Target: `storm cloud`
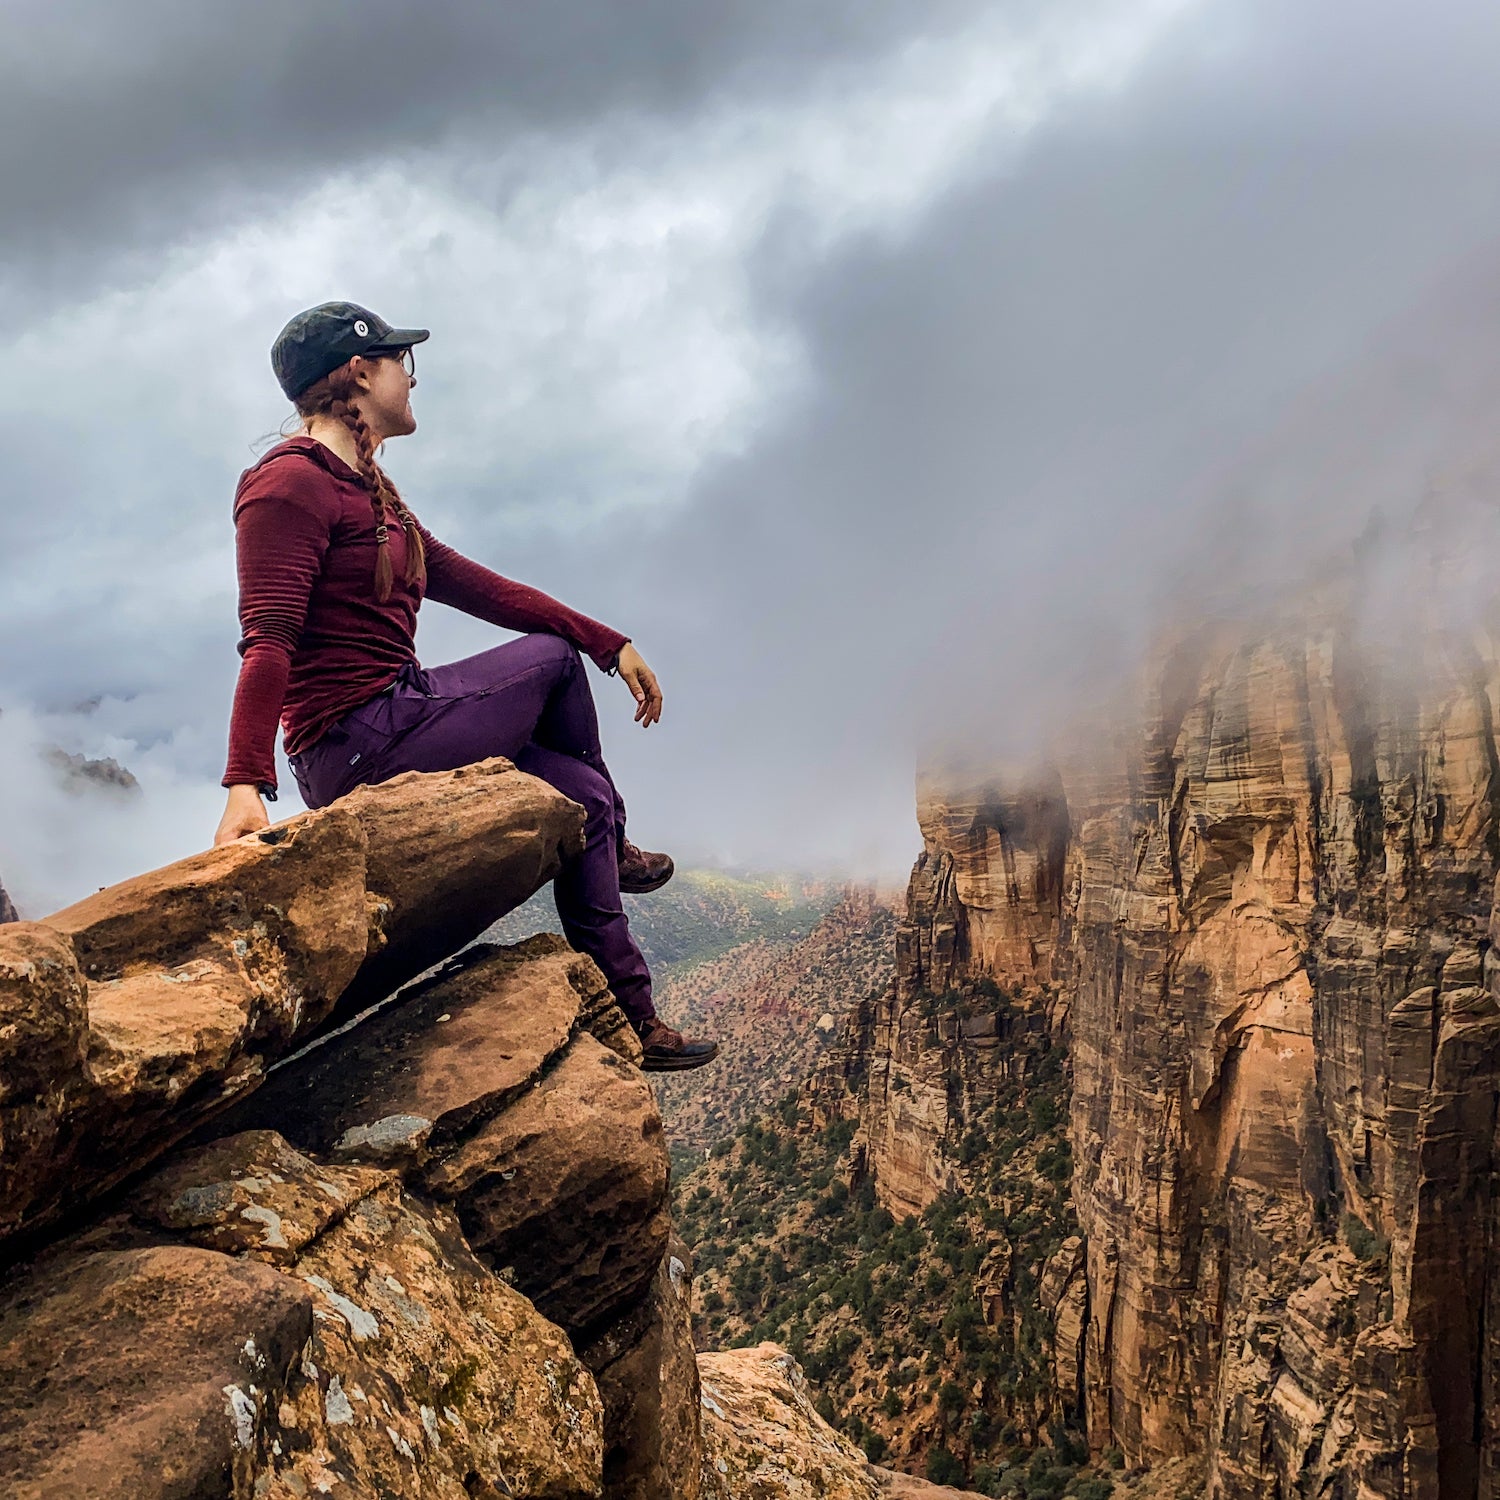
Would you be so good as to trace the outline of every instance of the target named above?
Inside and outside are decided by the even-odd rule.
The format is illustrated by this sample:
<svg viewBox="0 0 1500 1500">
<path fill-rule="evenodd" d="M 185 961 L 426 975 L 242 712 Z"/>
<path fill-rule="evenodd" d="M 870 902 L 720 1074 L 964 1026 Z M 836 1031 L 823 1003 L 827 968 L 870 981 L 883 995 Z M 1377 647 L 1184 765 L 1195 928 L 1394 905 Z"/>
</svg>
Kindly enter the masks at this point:
<svg viewBox="0 0 1500 1500">
<path fill-rule="evenodd" d="M 1415 505 L 1438 467 L 1486 447 L 1496 368 L 1500 16 L 1484 5 L 1174 3 L 694 7 L 257 7 L 253 25 L 228 7 L 30 7 L 0 95 L 0 168 L 9 204 L 0 279 L 17 309 L 0 383 L 9 547 L 0 615 L 0 764 L 11 769 L 0 870 L 23 909 L 37 910 L 209 840 L 236 661 L 230 497 L 235 475 L 284 416 L 265 362 L 270 337 L 297 306 L 348 295 L 435 332 L 419 355 L 418 434 L 387 454 L 402 490 L 439 536 L 629 632 L 665 680 L 667 715 L 643 735 L 618 684 L 598 680 L 607 743 L 641 842 L 699 858 L 896 871 L 916 850 L 911 784 L 918 757 L 952 745 L 1029 753 L 1127 678 L 1153 628 L 1172 611 L 1226 608 L 1345 553 L 1372 515 Z M 114 755 L 142 775 L 139 805 L 100 812 L 43 788 L 32 745 Z M 434 662 L 492 643 L 487 626 L 426 610 L 418 649 Z"/>
</svg>

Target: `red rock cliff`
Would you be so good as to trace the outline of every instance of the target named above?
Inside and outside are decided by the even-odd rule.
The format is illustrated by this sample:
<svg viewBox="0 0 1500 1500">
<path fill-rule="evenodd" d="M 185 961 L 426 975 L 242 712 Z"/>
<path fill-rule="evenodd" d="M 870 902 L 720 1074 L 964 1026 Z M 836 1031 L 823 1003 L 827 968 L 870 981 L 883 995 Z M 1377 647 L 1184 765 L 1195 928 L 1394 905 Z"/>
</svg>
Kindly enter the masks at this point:
<svg viewBox="0 0 1500 1500">
<path fill-rule="evenodd" d="M 1201 633 L 1159 663 L 1133 747 L 1112 766 L 947 790 L 929 779 L 921 790 L 924 851 L 913 873 L 893 995 L 863 1007 L 851 1026 L 842 1067 L 866 1075 L 859 1131 L 883 1199 L 899 1213 L 962 1183 L 946 1124 L 953 1100 L 982 1085 L 983 1054 L 947 1045 L 909 999 L 982 974 L 1030 995 L 1053 1027 L 1070 1031 L 1075 1204 L 1085 1236 L 1084 1396 L 1092 1445 L 1121 1448 L 1131 1464 L 1202 1452 L 1217 1497 L 1343 1493 L 1419 1500 L 1492 1494 L 1500 1461 L 1495 1295 L 1500 1286 L 1493 1187 L 1500 1024 L 1489 954 L 1500 838 L 1495 646 L 1487 634 L 1430 631 L 1398 674 L 1376 669 L 1337 609 L 1256 631 Z"/>
</svg>

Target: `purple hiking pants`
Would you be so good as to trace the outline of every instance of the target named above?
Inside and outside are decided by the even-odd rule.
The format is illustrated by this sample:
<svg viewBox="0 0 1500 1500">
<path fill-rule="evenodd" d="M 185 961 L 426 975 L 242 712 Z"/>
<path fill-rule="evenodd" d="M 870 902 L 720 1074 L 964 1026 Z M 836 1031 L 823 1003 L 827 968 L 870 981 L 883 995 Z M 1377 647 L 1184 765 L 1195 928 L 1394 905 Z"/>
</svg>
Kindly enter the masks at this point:
<svg viewBox="0 0 1500 1500">
<path fill-rule="evenodd" d="M 593 696 L 580 655 L 566 640 L 549 634 L 530 634 L 469 658 L 425 671 L 414 663 L 404 668 L 390 688 L 348 713 L 312 745 L 288 759 L 306 804 L 321 808 L 361 784 L 382 782 L 406 771 L 441 772 L 500 755 L 556 788 L 587 811 L 583 854 L 567 862 L 553 884 L 556 907 L 568 942 L 595 959 L 628 1016 L 639 1024 L 654 1015 L 650 974 L 622 907 L 617 863 L 626 823 L 624 804 L 603 761 Z"/>
</svg>

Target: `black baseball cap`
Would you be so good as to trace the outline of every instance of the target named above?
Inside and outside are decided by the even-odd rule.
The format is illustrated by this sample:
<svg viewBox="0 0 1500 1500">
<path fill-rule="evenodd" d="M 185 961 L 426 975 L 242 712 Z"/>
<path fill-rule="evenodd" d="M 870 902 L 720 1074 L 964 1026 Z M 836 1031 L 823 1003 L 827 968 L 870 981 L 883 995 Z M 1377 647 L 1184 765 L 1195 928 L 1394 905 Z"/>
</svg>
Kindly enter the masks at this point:
<svg viewBox="0 0 1500 1500">
<path fill-rule="evenodd" d="M 430 333 L 427 329 L 395 328 L 366 308 L 350 302 L 333 301 L 300 312 L 287 323 L 275 341 L 271 354 L 273 369 L 284 394 L 292 400 L 355 355 L 376 354 L 402 349 L 429 339 Z"/>
</svg>

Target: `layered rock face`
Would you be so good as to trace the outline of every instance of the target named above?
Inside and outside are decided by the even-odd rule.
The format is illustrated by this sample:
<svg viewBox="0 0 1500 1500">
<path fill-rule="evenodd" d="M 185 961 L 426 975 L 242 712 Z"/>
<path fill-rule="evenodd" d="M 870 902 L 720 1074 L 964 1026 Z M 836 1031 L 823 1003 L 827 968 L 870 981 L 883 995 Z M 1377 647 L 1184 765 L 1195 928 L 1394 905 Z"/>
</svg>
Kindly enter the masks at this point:
<svg viewBox="0 0 1500 1500">
<path fill-rule="evenodd" d="M 995 781 L 943 799 L 926 787 L 918 810 L 925 846 L 911 877 L 905 918 L 897 928 L 895 981 L 856 1002 L 840 1041 L 811 1082 L 810 1100 L 825 1118 L 854 1115 L 860 1128 L 855 1143 L 886 1207 L 899 1219 L 924 1209 L 945 1192 L 964 1190 L 967 1178 L 959 1159 L 959 1136 L 991 1106 L 998 1088 L 1019 1076 L 1020 1059 L 991 1013 L 958 1005 L 955 987 L 984 977 L 1004 987 L 1020 1006 L 1006 1030 L 1049 1030 L 1063 1019 L 1055 983 L 1070 822 L 1059 779 L 1051 774 L 1008 788 Z"/>
<path fill-rule="evenodd" d="M 1409 1499 L 1489 1495 L 1500 1477 L 1500 1400 L 1496 1394 L 1494 1161 L 1500 1028 L 1491 955 L 1500 759 L 1493 723 L 1500 673 L 1488 635 L 1415 630 L 1400 673 L 1356 645 L 1346 612 L 1332 608 L 1260 631 L 1201 633 L 1160 660 L 1135 747 L 1116 764 L 1064 767 L 1060 775 L 924 794 L 925 851 L 913 876 L 895 997 L 855 1028 L 844 1066 L 870 1075 L 861 1125 L 882 1197 L 899 1210 L 963 1182 L 946 1122 L 954 1097 L 975 1084 L 938 1049 L 918 1046 L 900 996 L 983 976 L 1032 992 L 1051 1025 L 1069 1032 L 1073 1069 L 1074 1198 L 1083 1231 L 1079 1276 L 1049 1293 L 1079 1336 L 1057 1379 L 1080 1379 L 1094 1448 L 1120 1447 L 1132 1464 L 1203 1452 L 1214 1496 L 1339 1493 Z M 913 1084 L 894 1097 L 884 1079 L 905 1075 Z"/>
<path fill-rule="evenodd" d="M 1434 637 L 1404 680 L 1374 673 L 1334 615 L 1267 639 L 1196 643 L 1167 662 L 1143 741 L 1134 798 L 1081 807 L 1067 918 L 1075 960 L 1073 1128 L 1090 1268 L 1089 1389 L 1095 1428 L 1136 1456 L 1173 1455 L 1208 1439 L 1217 1493 L 1239 1496 L 1344 1481 L 1377 1496 L 1476 1495 L 1493 1470 L 1498 1432 L 1483 1294 L 1488 1276 L 1500 1014 L 1484 975 L 1496 864 L 1494 697 L 1500 676 L 1484 642 Z"/>
</svg>

